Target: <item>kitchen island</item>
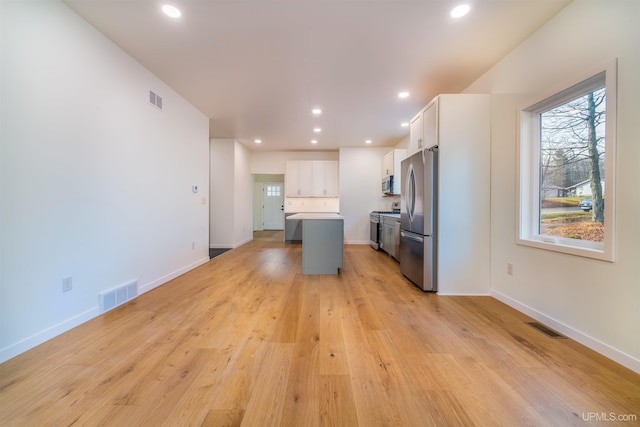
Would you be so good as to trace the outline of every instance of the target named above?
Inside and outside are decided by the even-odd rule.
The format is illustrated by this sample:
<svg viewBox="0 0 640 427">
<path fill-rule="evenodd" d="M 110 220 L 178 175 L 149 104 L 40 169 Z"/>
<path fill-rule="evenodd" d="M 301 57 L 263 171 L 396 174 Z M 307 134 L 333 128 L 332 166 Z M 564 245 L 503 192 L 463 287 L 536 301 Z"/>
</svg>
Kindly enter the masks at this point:
<svg viewBox="0 0 640 427">
<path fill-rule="evenodd" d="M 302 220 L 302 274 L 338 274 L 338 269 L 343 267 L 344 251 L 344 217 L 335 213 L 299 213 L 294 215 L 289 216 L 288 219 L 297 220 Z"/>
</svg>

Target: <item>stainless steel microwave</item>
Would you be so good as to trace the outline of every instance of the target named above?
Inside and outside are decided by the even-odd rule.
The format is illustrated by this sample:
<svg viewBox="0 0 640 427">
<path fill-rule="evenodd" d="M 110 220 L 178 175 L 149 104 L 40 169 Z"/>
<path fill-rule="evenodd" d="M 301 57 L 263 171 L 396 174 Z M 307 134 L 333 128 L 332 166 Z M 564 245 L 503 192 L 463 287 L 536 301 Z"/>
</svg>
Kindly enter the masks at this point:
<svg viewBox="0 0 640 427">
<path fill-rule="evenodd" d="M 382 179 L 382 184 L 381 189 L 383 194 L 392 194 L 393 192 L 393 176 L 389 176 Z"/>
</svg>

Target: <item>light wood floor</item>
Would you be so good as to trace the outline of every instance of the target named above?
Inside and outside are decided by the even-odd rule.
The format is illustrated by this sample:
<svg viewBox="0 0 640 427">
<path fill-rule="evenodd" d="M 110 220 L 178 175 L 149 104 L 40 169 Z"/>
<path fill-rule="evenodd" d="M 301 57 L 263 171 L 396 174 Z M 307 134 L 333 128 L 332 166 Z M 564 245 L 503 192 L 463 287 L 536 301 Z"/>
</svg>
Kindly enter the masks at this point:
<svg viewBox="0 0 640 427">
<path fill-rule="evenodd" d="M 346 246 L 345 266 L 338 276 L 301 276 L 301 246 L 281 243 L 282 232 L 262 232 L 250 243 L 219 256 L 212 261 L 112 311 L 0 365 L 0 426 L 234 426 L 474 426 L 505 426 L 640 425 L 640 376 L 568 339 L 552 339 L 524 323 L 530 319 L 490 297 L 444 297 L 422 292 L 401 276 L 397 262 L 367 246 Z M 628 421 L 612 422 L 612 415 Z"/>
</svg>

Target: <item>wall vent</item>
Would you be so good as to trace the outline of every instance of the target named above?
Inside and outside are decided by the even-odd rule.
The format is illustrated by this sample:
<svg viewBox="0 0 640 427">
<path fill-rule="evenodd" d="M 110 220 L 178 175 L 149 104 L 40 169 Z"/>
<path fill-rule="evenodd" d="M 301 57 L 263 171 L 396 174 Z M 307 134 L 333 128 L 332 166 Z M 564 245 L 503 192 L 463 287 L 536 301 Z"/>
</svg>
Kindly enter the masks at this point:
<svg viewBox="0 0 640 427">
<path fill-rule="evenodd" d="M 138 284 L 136 279 L 130 282 L 115 288 L 110 289 L 99 293 L 99 302 L 101 313 L 108 311 L 134 298 L 138 295 Z"/>
<path fill-rule="evenodd" d="M 149 93 L 149 103 L 155 106 L 159 109 L 162 110 L 163 106 L 162 97 L 154 92 L 150 90 Z"/>
<path fill-rule="evenodd" d="M 536 329 L 550 337 L 558 339 L 559 338 L 566 338 L 566 337 L 538 322 L 526 322 L 528 325 Z"/>
</svg>

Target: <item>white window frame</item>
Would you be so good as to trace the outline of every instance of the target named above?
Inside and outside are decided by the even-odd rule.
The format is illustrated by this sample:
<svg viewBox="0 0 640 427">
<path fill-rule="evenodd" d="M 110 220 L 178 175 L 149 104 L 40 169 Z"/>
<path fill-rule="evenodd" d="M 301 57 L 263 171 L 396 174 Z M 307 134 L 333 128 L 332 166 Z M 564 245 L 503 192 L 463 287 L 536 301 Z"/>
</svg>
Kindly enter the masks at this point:
<svg viewBox="0 0 640 427">
<path fill-rule="evenodd" d="M 518 165 L 517 175 L 518 181 L 517 189 L 518 211 L 516 238 L 517 244 L 558 252 L 613 262 L 615 258 L 615 188 L 617 77 L 617 60 L 614 59 L 599 67 L 574 79 L 557 90 L 528 102 L 526 107 L 519 109 L 518 120 L 518 131 L 519 141 L 517 149 Z M 540 154 L 539 116 L 540 112 L 562 103 L 567 102 L 589 91 L 601 87 L 602 77 L 606 91 L 605 160 L 606 205 L 604 227 L 604 243 L 544 235 L 539 234 L 540 212 L 539 206 L 540 202 L 539 174 Z"/>
</svg>

